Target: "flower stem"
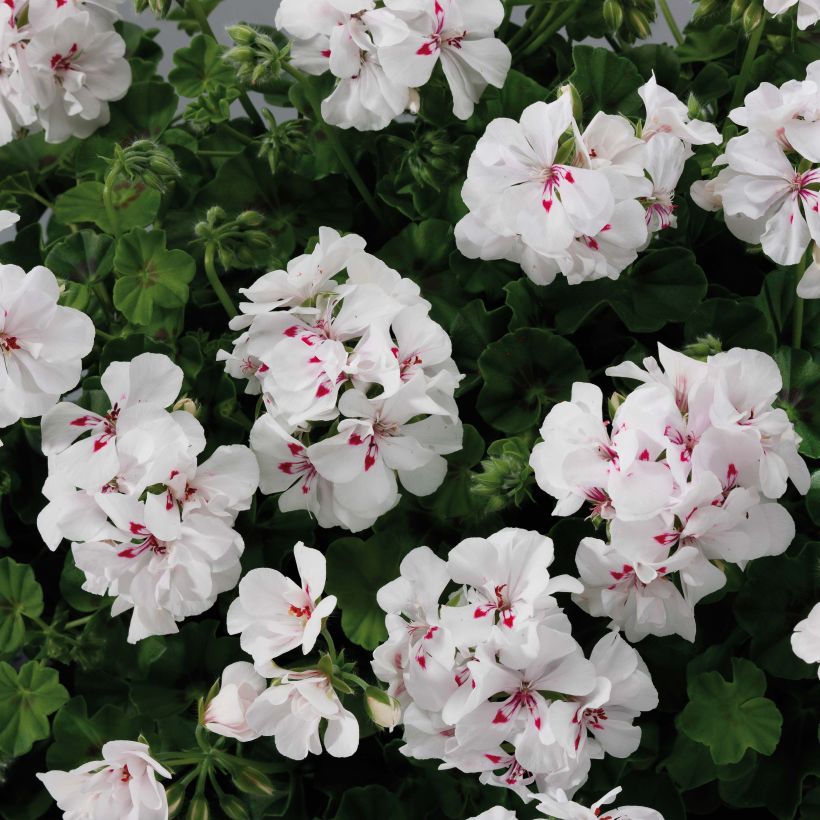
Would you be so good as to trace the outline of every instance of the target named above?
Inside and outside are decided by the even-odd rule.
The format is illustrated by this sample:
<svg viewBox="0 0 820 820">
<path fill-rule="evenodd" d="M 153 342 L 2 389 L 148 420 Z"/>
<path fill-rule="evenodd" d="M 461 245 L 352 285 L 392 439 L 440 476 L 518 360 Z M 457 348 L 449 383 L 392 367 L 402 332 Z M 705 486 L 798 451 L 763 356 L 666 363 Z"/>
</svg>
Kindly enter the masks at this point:
<svg viewBox="0 0 820 820">
<path fill-rule="evenodd" d="M 730 110 L 738 107 L 745 97 L 745 93 L 749 82 L 751 73 L 764 30 L 765 24 L 765 17 L 753 32 L 750 37 L 732 97 L 730 105 Z"/>
<path fill-rule="evenodd" d="M 331 659 L 334 663 L 337 655 L 336 651 L 335 644 L 328 630 L 326 625 L 322 625 L 321 633 L 327 645 L 328 651 L 330 655 Z"/>
<path fill-rule="evenodd" d="M 237 315 L 237 311 L 230 297 L 221 282 L 215 264 L 215 247 L 212 243 L 208 243 L 205 249 L 204 264 L 206 275 L 213 291 L 228 314 L 230 319 Z"/>
<path fill-rule="evenodd" d="M 803 325 L 804 317 L 804 300 L 795 294 L 795 301 L 793 313 L 792 344 L 793 348 L 800 348 L 802 344 Z M 810 247 L 809 250 L 795 267 L 795 288 L 799 285 L 807 268 L 808 254 L 812 252 Z"/>
<path fill-rule="evenodd" d="M 115 238 L 119 237 L 120 231 L 119 232 L 118 218 L 113 200 L 113 188 L 116 178 L 118 167 L 114 166 L 105 177 L 102 196 L 104 207 L 109 221 L 112 234 Z"/>
<path fill-rule="evenodd" d="M 574 17 L 576 13 L 583 4 L 585 0 L 573 0 L 568 6 L 562 14 L 558 17 L 521 51 L 522 56 L 528 56 L 534 53 L 557 33 Z"/>
<path fill-rule="evenodd" d="M 537 33 L 537 30 L 552 14 L 555 8 L 551 6 L 543 6 L 533 10 L 521 26 L 512 37 L 507 44 L 511 51 L 521 46 L 533 35 Z"/>
<path fill-rule="evenodd" d="M 194 18 L 202 33 L 210 37 L 216 41 L 217 38 L 208 20 L 204 9 L 199 0 L 184 0 L 184 5 Z M 261 131 L 265 129 L 264 122 L 249 97 L 246 91 L 242 90 L 239 97 L 239 101 L 245 111 L 255 127 Z"/>
<path fill-rule="evenodd" d="M 667 0 L 658 0 L 661 11 L 674 38 L 677 44 L 680 45 L 684 42 L 684 38 L 668 4 Z"/>
<path fill-rule="evenodd" d="M 378 205 L 362 179 L 352 160 L 332 127 L 327 124 L 322 117 L 320 100 L 318 101 L 312 88 L 306 80 L 306 76 L 299 70 L 287 62 L 282 62 L 282 68 L 298 82 L 302 84 L 318 122 L 347 175 L 368 207 L 377 218 L 381 221 L 381 213 Z"/>
</svg>

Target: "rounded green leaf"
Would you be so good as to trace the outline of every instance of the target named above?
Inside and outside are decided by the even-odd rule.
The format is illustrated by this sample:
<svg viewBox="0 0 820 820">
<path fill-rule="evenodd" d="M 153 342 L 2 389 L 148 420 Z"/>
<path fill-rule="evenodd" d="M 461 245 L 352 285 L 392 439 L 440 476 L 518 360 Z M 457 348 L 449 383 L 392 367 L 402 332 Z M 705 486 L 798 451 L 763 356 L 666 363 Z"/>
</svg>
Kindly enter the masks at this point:
<svg viewBox="0 0 820 820">
<path fill-rule="evenodd" d="M 495 428 L 505 433 L 514 434 L 538 427 L 549 409 L 556 403 L 569 398 L 573 382 L 586 380 L 587 372 L 580 355 L 571 342 L 547 330 L 530 328 L 522 328 L 489 345 L 478 360 L 478 367 L 484 381 L 477 403 L 477 408 L 482 417 Z"/>
<path fill-rule="evenodd" d="M 38 661 L 29 661 L 17 671 L 8 663 L 0 662 L 0 752 L 9 757 L 17 757 L 29 751 L 34 743 L 49 736 L 48 716 L 59 709 L 68 699 L 68 691 L 59 683 L 58 672 Z"/>
<path fill-rule="evenodd" d="M 0 561 L 0 653 L 8 654 L 16 650 L 25 640 L 25 627 L 24 616 L 39 617 L 43 610 L 43 593 L 31 567 L 20 564 L 8 557 L 2 557 Z"/>
<path fill-rule="evenodd" d="M 190 46 L 179 49 L 174 53 L 173 59 L 175 67 L 169 74 L 168 78 L 178 93 L 184 97 L 195 98 L 207 91 L 213 91 L 219 85 L 231 85 L 235 78 L 235 70 L 221 58 L 225 49 L 211 37 L 199 33 L 191 41 Z"/>
<path fill-rule="evenodd" d="M 738 763 L 749 748 L 768 756 L 776 749 L 781 733 L 783 718 L 774 702 L 763 696 L 766 689 L 766 675 L 753 663 L 744 659 L 732 658 L 733 678 L 731 684 L 717 672 L 706 672 L 695 677 L 688 685 L 689 702 L 677 719 L 678 726 L 688 737 L 709 747 L 713 761 L 719 765 Z"/>
<path fill-rule="evenodd" d="M 91 181 L 81 183 L 66 191 L 55 199 L 54 214 L 57 221 L 65 225 L 93 222 L 104 232 L 113 234 L 113 228 L 108 217 L 103 201 L 103 183 Z M 152 222 L 158 211 L 161 199 L 158 191 L 148 188 L 139 182 L 131 182 L 123 180 L 115 184 L 112 193 L 113 205 L 117 215 L 117 226 L 120 231 L 145 226 Z"/>
<path fill-rule="evenodd" d="M 103 279 L 112 270 L 114 255 L 114 241 L 110 237 L 98 234 L 90 230 L 81 230 L 58 241 L 51 249 L 46 257 L 45 264 L 56 276 L 75 281 L 93 283 Z"/>
<path fill-rule="evenodd" d="M 383 586 L 397 577 L 403 551 L 397 543 L 396 533 L 377 533 L 366 541 L 353 537 L 341 538 L 331 543 L 327 552 L 327 575 L 326 594 L 336 595 L 341 613 L 341 625 L 346 636 L 355 643 L 371 651 L 387 638 L 383 612 L 376 601 L 376 593 Z"/>
<path fill-rule="evenodd" d="M 119 277 L 114 286 L 113 297 L 115 305 L 133 324 L 146 325 L 152 321 L 155 303 L 164 308 L 179 308 L 186 304 L 188 297 L 188 284 L 193 278 L 195 271 L 195 261 L 182 250 L 167 250 L 165 246 L 166 236 L 164 231 L 156 230 L 149 232 L 136 228 L 118 241 L 113 264 Z"/>
<path fill-rule="evenodd" d="M 638 88 L 643 84 L 643 80 L 634 64 L 624 57 L 620 57 L 606 49 L 583 45 L 573 47 L 573 58 L 575 70 L 570 79 L 585 103 L 585 109 L 593 111 L 601 110 L 611 113 L 631 113 L 639 109 L 640 101 L 636 93 Z"/>
</svg>

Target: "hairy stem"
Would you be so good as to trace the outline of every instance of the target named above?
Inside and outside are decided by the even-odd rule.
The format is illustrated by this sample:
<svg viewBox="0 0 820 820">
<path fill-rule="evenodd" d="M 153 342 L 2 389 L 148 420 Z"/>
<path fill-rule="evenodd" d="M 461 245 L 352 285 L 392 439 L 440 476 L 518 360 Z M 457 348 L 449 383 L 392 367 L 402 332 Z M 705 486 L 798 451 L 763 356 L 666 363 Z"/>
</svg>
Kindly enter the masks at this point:
<svg viewBox="0 0 820 820">
<path fill-rule="evenodd" d="M 684 39 L 683 35 L 674 17 L 668 4 L 667 0 L 658 0 L 661 11 L 674 38 L 677 44 L 680 45 L 683 43 Z"/>
<path fill-rule="evenodd" d="M 765 25 L 765 16 L 758 26 L 751 34 L 733 93 L 730 105 L 730 109 L 736 108 L 743 101 L 750 78 L 752 69 L 762 37 Z"/>
<path fill-rule="evenodd" d="M 793 348 L 800 348 L 802 343 L 804 315 L 804 300 L 795 294 L 795 301 L 793 313 L 792 342 Z M 810 247 L 801 260 L 795 267 L 795 288 L 799 285 L 805 272 L 807 267 L 808 257 L 811 252 Z"/>
<path fill-rule="evenodd" d="M 220 280 L 215 264 L 215 247 L 212 243 L 208 243 L 205 249 L 204 264 L 206 275 L 213 291 L 228 314 L 231 319 L 237 315 L 237 310 L 230 297 Z"/>
</svg>

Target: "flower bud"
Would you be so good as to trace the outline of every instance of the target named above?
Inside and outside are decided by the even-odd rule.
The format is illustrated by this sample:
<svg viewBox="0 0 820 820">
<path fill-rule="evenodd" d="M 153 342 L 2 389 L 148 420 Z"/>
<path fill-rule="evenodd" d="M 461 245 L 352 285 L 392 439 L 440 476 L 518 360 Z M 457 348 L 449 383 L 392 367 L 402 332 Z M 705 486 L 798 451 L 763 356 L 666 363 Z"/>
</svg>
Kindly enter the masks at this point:
<svg viewBox="0 0 820 820">
<path fill-rule="evenodd" d="M 721 4 L 721 0 L 700 0 L 693 16 L 693 19 L 700 19 L 719 11 Z"/>
<path fill-rule="evenodd" d="M 626 16 L 626 21 L 630 30 L 637 39 L 645 39 L 649 37 L 651 33 L 651 28 L 649 20 L 646 14 L 642 11 L 632 8 L 627 11 Z"/>
<path fill-rule="evenodd" d="M 762 5 L 756 2 L 749 5 L 743 14 L 742 23 L 744 31 L 747 35 L 751 35 L 762 23 L 764 18 L 764 11 Z"/>
<path fill-rule="evenodd" d="M 236 796 L 225 794 L 220 801 L 220 807 L 224 815 L 230 820 L 249 820 L 250 816 L 243 802 Z"/>
<path fill-rule="evenodd" d="M 370 686 L 365 692 L 365 704 L 368 715 L 374 723 L 378 726 L 392 731 L 402 720 L 402 707 L 397 699 L 378 687 Z"/>
<path fill-rule="evenodd" d="M 603 6 L 603 18 L 606 25 L 611 33 L 616 33 L 621 26 L 624 18 L 623 8 L 617 0 L 605 0 Z"/>
<path fill-rule="evenodd" d="M 708 357 L 716 354 L 722 351 L 722 345 L 721 340 L 711 334 L 707 334 L 704 336 L 698 337 L 696 341 L 685 346 L 682 351 L 683 355 L 705 362 Z"/>
<path fill-rule="evenodd" d="M 239 214 L 236 219 L 237 223 L 243 226 L 255 228 L 263 224 L 264 218 L 262 214 L 256 211 L 248 210 Z"/>
<path fill-rule="evenodd" d="M 418 114 L 421 105 L 420 94 L 416 88 L 410 88 L 409 99 L 407 110 L 412 114 Z"/>
<path fill-rule="evenodd" d="M 196 403 L 193 399 L 186 397 L 181 397 L 173 406 L 173 411 L 184 411 L 195 417 L 198 415 L 198 407 Z"/>
<path fill-rule="evenodd" d="M 240 661 L 229 665 L 222 673 L 220 692 L 210 699 L 205 708 L 202 723 L 209 731 L 244 742 L 257 738 L 258 734 L 247 723 L 246 716 L 248 709 L 266 687 L 266 680 L 257 673 L 250 663 Z"/>
<path fill-rule="evenodd" d="M 265 797 L 270 797 L 274 795 L 275 791 L 270 779 L 260 771 L 249 766 L 243 768 L 233 776 L 234 785 L 241 791 L 248 794 Z"/>
<path fill-rule="evenodd" d="M 566 83 L 560 87 L 558 96 L 559 98 L 564 95 L 570 95 L 573 116 L 577 119 L 581 119 L 583 115 L 583 104 L 579 93 L 572 83 Z"/>
<path fill-rule="evenodd" d="M 247 24 L 235 24 L 237 25 L 228 26 L 226 30 L 229 36 L 237 45 L 244 46 L 252 45 L 256 41 L 257 35 L 257 31 Z"/>
<path fill-rule="evenodd" d="M 170 820 L 179 815 L 183 807 L 185 798 L 186 785 L 180 782 L 177 782 L 170 785 L 166 790 L 166 794 L 168 805 L 168 816 Z"/>
<path fill-rule="evenodd" d="M 748 4 L 748 0 L 733 0 L 730 10 L 730 21 L 734 23 L 739 21 L 742 18 Z"/>
<path fill-rule="evenodd" d="M 488 458 L 481 462 L 482 472 L 472 474 L 471 492 L 483 505 L 483 512 L 488 513 L 498 512 L 509 506 L 519 506 L 529 494 L 529 488 L 533 481 L 533 473 L 529 463 L 531 451 L 529 439 L 524 437 L 497 440 L 490 445 L 487 452 Z"/>
<path fill-rule="evenodd" d="M 209 806 L 207 801 L 202 795 L 196 795 L 189 805 L 186 815 L 186 820 L 210 820 L 211 815 Z"/>
</svg>

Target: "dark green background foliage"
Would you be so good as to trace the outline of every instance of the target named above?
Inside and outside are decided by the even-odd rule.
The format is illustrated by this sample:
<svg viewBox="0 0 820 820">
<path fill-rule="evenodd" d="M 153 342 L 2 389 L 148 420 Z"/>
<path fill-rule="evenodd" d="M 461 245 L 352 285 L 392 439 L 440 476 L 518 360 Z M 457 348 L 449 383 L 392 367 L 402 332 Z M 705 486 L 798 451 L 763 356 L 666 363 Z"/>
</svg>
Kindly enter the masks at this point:
<svg viewBox="0 0 820 820">
<path fill-rule="evenodd" d="M 591 115 L 597 108 L 639 116 L 636 88 L 654 71 L 684 101 L 691 92 L 722 126 L 747 46 L 741 27 L 729 24 L 728 2 L 688 28 L 682 45 L 619 46 L 620 55 L 572 44 L 562 34 L 516 61 L 503 91 L 489 91 L 468 123 L 455 121 L 442 77 L 426 89 L 419 118 L 376 134 L 335 132 L 380 206 L 376 219 L 345 175 L 299 88 L 285 76 L 260 82 L 270 105 L 294 105 L 305 116 L 266 134 L 247 118 L 232 118 L 226 102 L 240 95 L 215 43 L 201 34 L 176 59 L 168 82 L 154 72 L 160 55 L 150 33 L 122 24 L 135 81 L 126 99 L 112 106 L 111 124 L 85 141 L 50 147 L 36 134 L 0 148 L 1 205 L 19 210 L 24 227 L 15 241 L 0 247 L 0 260 L 29 267 L 44 262 L 68 282 L 64 302 L 89 312 L 100 330 L 79 403 L 93 408 L 100 401 L 99 376 L 107 364 L 148 350 L 166 352 L 185 370 L 184 393 L 198 401 L 209 447 L 245 441 L 256 408 L 213 359 L 230 342 L 225 314 L 203 273 L 203 243 L 194 228 L 216 204 L 232 219 L 245 210 L 259 211 L 267 242 L 220 244 L 216 265 L 229 294 L 301 252 L 322 224 L 364 235 L 370 250 L 420 285 L 438 321 L 452 333 L 456 361 L 466 376 L 458 396 L 466 448 L 451 457 L 448 479 L 431 499 L 409 497 L 359 537 L 317 528 L 304 513 L 279 513 L 275 499 L 262 497 L 237 522 L 246 543 L 243 570 L 265 565 L 292 572 L 291 548 L 298 538 L 328 553 L 328 590 L 340 598 L 329 629 L 363 676 L 369 676 L 369 651 L 386 636 L 374 596 L 408 550 L 425 543 L 443 555 L 464 537 L 515 525 L 549 533 L 556 543 L 555 572 L 573 572 L 576 545 L 593 527 L 580 517 L 558 521 L 549 516 L 552 503 L 520 468 L 547 410 L 568 396 L 572 380 L 590 378 L 612 393 L 605 367 L 652 353 L 658 340 L 678 350 L 710 333 L 724 346 L 753 346 L 776 356 L 785 374 L 781 402 L 800 429 L 805 457 L 820 458 L 820 302 L 806 304 L 802 349 L 791 349 L 794 277 L 733 238 L 717 216 L 697 210 L 685 194 L 719 150 L 706 146 L 689 162 L 678 193 L 678 229 L 664 233 L 618 281 L 536 288 L 511 264 L 466 261 L 455 249 L 452 226 L 465 213 L 459 194 L 471 148 L 489 120 L 500 115 L 516 117 L 532 101 L 549 99 L 570 76 Z M 788 635 L 820 595 L 820 472 L 808 498 L 786 497 L 799 534 L 785 557 L 760 559 L 743 573 L 729 567 L 727 587 L 697 607 L 698 636 L 694 645 L 676 637 L 643 640 L 638 647 L 660 692 L 660 707 L 642 718 L 643 741 L 633 758 L 596 763 L 581 797 L 595 799 L 615 784 L 624 786 L 623 802 L 653 806 L 669 820 L 691 817 L 820 817 L 820 688 L 815 670 L 791 655 Z M 37 423 L 23 422 L 4 432 L 0 460 L 1 505 L 0 614 L 0 817 L 17 820 L 57 816 L 33 773 L 95 759 L 104 740 L 145 736 L 156 751 L 195 749 L 196 706 L 228 663 L 241 658 L 238 640 L 225 635 L 224 615 L 233 593 L 222 595 L 213 611 L 183 624 L 179 635 L 127 645 L 123 618 L 110 619 L 106 602 L 83 592 L 67 548 L 50 554 L 34 527 L 46 472 Z M 361 716 L 364 737 L 359 752 L 349 761 L 315 756 L 300 764 L 279 758 L 268 739 L 244 747 L 254 770 L 222 774 L 207 788 L 213 816 L 417 820 L 462 819 L 501 801 L 518 808 L 516 797 L 478 784 L 477 778 L 402 758 L 396 733 L 376 733 L 352 698 L 346 699 Z M 115 227 L 102 201 L 107 156 L 138 138 L 153 138 L 170 150 L 183 173 L 160 193 L 139 180 L 118 182 L 114 193 Z M 748 85 L 804 77 L 806 63 L 820 57 L 816 37 L 797 33 L 788 20 L 769 21 Z M 588 650 L 607 626 L 567 604 L 577 637 Z M 589 0 L 570 34 L 604 33 L 600 0 Z M 508 472 L 505 496 L 488 485 L 484 467 Z"/>
</svg>

